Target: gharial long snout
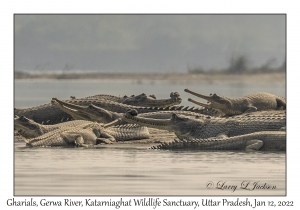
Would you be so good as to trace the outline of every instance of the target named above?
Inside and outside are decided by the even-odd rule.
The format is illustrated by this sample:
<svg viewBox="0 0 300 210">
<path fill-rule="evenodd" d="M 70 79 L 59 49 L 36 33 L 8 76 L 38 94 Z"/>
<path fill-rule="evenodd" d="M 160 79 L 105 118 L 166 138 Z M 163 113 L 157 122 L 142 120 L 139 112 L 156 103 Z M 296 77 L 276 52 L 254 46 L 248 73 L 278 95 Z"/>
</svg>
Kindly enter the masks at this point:
<svg viewBox="0 0 300 210">
<path fill-rule="evenodd" d="M 201 106 L 208 108 L 211 108 L 211 104 L 208 104 L 202 103 L 198 101 L 194 100 L 190 98 L 188 98 L 188 102 L 189 101 L 198 105 Z"/>
<path fill-rule="evenodd" d="M 208 96 L 197 93 L 188 89 L 184 89 L 184 91 L 189 93 L 193 95 L 204 99 L 211 102 L 212 100 L 213 102 L 212 97 L 213 96 Z"/>
<path fill-rule="evenodd" d="M 100 107 L 94 106 L 96 105 L 91 104 L 87 106 L 83 106 L 70 103 L 62 101 L 56 98 L 53 98 L 51 102 L 53 104 L 57 106 L 64 111 L 71 115 L 74 119 L 89 120 L 95 121 L 103 123 L 107 123 L 111 122 L 112 118 L 112 114 L 108 111 Z"/>
<path fill-rule="evenodd" d="M 79 110 L 83 110 L 87 109 L 88 106 L 82 106 L 66 102 L 60 100 L 56 98 L 52 98 L 51 103 L 54 104 L 58 103 L 60 105 L 66 107 L 70 109 L 73 109 L 79 111 Z"/>
</svg>

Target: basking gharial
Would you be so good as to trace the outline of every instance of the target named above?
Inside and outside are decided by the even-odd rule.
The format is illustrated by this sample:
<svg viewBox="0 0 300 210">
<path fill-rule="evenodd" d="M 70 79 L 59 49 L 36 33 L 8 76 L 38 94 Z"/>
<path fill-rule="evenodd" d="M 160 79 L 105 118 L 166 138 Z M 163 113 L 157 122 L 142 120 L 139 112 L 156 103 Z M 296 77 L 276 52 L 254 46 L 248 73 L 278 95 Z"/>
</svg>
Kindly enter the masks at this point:
<svg viewBox="0 0 300 210">
<path fill-rule="evenodd" d="M 136 108 L 144 102 L 148 104 L 153 104 L 157 107 L 167 107 L 175 104 L 179 104 L 181 102 L 181 98 L 177 92 L 172 92 L 170 95 L 170 99 L 154 99 L 153 97 L 147 96 L 144 94 L 135 97 L 131 97 L 129 101 L 132 105 L 136 101 L 138 105 L 137 106 L 133 106 L 120 103 L 108 100 L 103 97 L 99 99 L 94 96 L 90 98 L 89 97 L 81 99 L 77 99 L 65 100 L 67 102 L 80 105 L 88 105 L 92 103 L 103 108 L 108 108 L 112 111 L 119 112 L 123 112 L 124 114 L 124 109 L 132 108 Z M 15 108 L 14 110 L 14 114 L 19 116 L 23 115 L 29 118 L 34 120 L 36 122 L 44 124 L 54 124 L 67 121 L 73 120 L 72 116 L 66 113 L 49 103 L 43 105 L 30 108 L 21 109 Z M 112 96 L 107 98 L 113 98 Z M 128 100 L 123 100 L 124 102 Z"/>
<path fill-rule="evenodd" d="M 251 133 L 259 131 L 278 131 L 286 126 L 286 115 L 285 111 L 268 111 L 264 111 L 258 114 L 256 113 L 252 115 L 250 113 L 237 116 L 229 117 L 213 117 L 209 116 L 200 118 L 191 117 L 180 115 L 174 113 L 170 119 L 151 119 L 137 116 L 137 110 L 128 110 L 123 117 L 124 120 L 130 123 L 134 123 L 145 126 L 174 132 L 180 140 L 186 137 L 204 139 L 211 137 L 224 136 L 230 137 L 235 136 Z M 281 112 L 281 114 L 277 113 Z"/>
<path fill-rule="evenodd" d="M 53 146 L 74 146 L 87 147 L 95 145 L 99 142 L 104 140 L 105 142 L 108 138 L 110 142 L 113 138 L 113 137 L 102 132 L 103 127 L 98 124 L 94 124 L 87 128 L 81 129 L 69 127 L 66 127 L 59 129 L 54 130 L 44 134 L 35 138 L 27 139 L 24 140 L 27 146 L 35 147 L 40 146 L 40 147 Z"/>
<path fill-rule="evenodd" d="M 135 95 L 127 96 L 120 97 L 111 95 L 103 94 L 92 96 L 87 97 L 84 99 L 96 99 L 107 100 L 116 102 L 124 104 L 137 106 L 154 107 L 161 107 L 161 108 L 175 105 L 180 104 L 182 100 L 178 92 L 171 92 L 170 94 L 170 98 L 168 99 L 157 99 L 155 95 L 147 95 L 144 93 L 141 94 L 136 96 Z M 75 96 L 71 98 L 75 99 Z"/>
<path fill-rule="evenodd" d="M 37 123 L 32 120 L 27 118 L 24 116 L 19 116 L 21 117 L 16 116 L 14 120 L 14 125 L 20 134 L 26 138 L 35 138 L 56 130 L 61 133 L 67 130 L 72 129 L 75 133 L 75 131 L 97 126 L 100 128 L 103 127 L 101 131 L 102 135 L 110 136 L 110 140 L 115 141 L 123 141 L 144 139 L 148 139 L 150 136 L 148 129 L 145 127 L 130 124 L 117 126 L 114 126 L 118 120 L 116 120 L 110 123 L 105 124 L 101 124 L 89 121 L 81 120 L 76 120 L 68 122 L 61 123 L 54 125 L 44 125 Z M 47 141 L 44 146 L 51 146 L 51 144 L 49 145 L 47 143 L 52 141 Z M 64 145 L 63 141 L 62 146 Z"/>
<path fill-rule="evenodd" d="M 23 137 L 28 138 L 32 138 L 37 137 L 46 133 L 54 130 L 59 129 L 66 127 L 72 127 L 83 128 L 87 127 L 92 124 L 94 124 L 94 122 L 83 120 L 75 120 L 67 122 L 55 124 L 56 125 L 46 125 L 40 124 L 22 115 L 23 116 L 15 116 L 14 121 L 14 127 Z"/>
<path fill-rule="evenodd" d="M 237 98 L 228 98 L 219 96 L 216 94 L 212 94 L 209 96 L 203 95 L 192 91 L 188 89 L 183 90 L 196 96 L 204 99 L 208 101 L 208 104 L 202 103 L 189 98 L 188 100 L 201 106 L 211 109 L 219 110 L 227 116 L 238 115 L 247 112 L 259 111 L 268 110 L 286 110 L 286 102 L 285 98 L 281 97 L 268 93 L 262 92 L 250 94 L 243 97 Z"/>
<path fill-rule="evenodd" d="M 179 149 L 202 150 L 239 150 L 254 151 L 258 150 L 267 151 L 286 151 L 286 131 L 261 131 L 247 134 L 230 137 L 215 137 L 204 139 L 191 139 L 175 140 L 172 142 L 167 143 L 167 142 L 161 144 L 156 146 L 151 147 L 151 149 L 162 149 L 175 150 Z"/>
</svg>

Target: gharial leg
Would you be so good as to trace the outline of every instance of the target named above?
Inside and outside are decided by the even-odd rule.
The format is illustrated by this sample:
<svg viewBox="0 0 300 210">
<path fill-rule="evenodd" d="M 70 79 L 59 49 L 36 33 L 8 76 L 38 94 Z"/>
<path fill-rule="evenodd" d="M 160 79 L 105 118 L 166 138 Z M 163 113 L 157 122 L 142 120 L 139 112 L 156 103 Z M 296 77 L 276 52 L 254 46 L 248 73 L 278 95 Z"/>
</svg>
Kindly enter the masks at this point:
<svg viewBox="0 0 300 210">
<path fill-rule="evenodd" d="M 65 132 L 61 134 L 64 136 L 64 139 L 67 143 L 71 145 L 73 142 L 76 146 L 81 147 L 89 147 L 89 145 L 85 144 L 83 136 L 79 134 L 75 134 L 71 132 Z"/>
<path fill-rule="evenodd" d="M 90 145 L 84 143 L 84 140 L 82 136 L 81 135 L 79 136 L 75 139 L 75 143 L 77 146 L 84 147 L 89 147 Z"/>
<path fill-rule="evenodd" d="M 247 140 L 247 145 L 245 149 L 247 151 L 256 151 L 260 149 L 263 145 L 263 141 L 259 140 L 249 140 L 248 142 Z"/>
<path fill-rule="evenodd" d="M 106 144 L 113 144 L 111 143 L 116 142 L 115 138 L 111 135 L 105 132 L 102 132 L 99 138 L 96 139 L 97 144 L 103 143 Z"/>
</svg>

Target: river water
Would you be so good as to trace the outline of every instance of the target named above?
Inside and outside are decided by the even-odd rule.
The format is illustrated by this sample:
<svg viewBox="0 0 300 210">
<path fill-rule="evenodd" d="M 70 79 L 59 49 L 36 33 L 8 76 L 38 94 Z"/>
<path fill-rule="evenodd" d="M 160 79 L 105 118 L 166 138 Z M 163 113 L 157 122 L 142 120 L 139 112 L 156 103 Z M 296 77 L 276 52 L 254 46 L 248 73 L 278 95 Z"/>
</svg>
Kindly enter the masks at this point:
<svg viewBox="0 0 300 210">
<path fill-rule="evenodd" d="M 185 196 L 218 195 L 286 195 L 286 152 L 249 152 L 215 151 L 211 152 L 203 151 L 171 151 L 149 150 L 146 145 L 109 146 L 93 148 L 27 148 L 23 142 L 14 142 L 14 195 L 46 196 L 51 195 L 79 195 L 83 196 L 102 195 L 132 195 L 137 196 L 146 195 L 150 196 L 177 195 Z M 198 83 L 158 81 L 110 80 L 15 80 L 15 107 L 20 108 L 30 107 L 49 103 L 52 97 L 56 97 L 60 99 L 67 99 L 71 96 L 82 97 L 99 94 L 128 95 L 144 93 L 149 94 L 155 94 L 157 98 L 168 98 L 170 93 L 177 90 L 183 99 L 182 105 L 193 106 L 186 98 L 196 98 L 182 91 L 186 88 L 205 94 L 214 93 L 230 97 L 237 97 L 256 92 L 268 92 L 285 97 L 285 84 L 278 83 L 266 84 L 262 83 L 252 84 L 219 82 L 215 83 L 204 82 Z"/>
</svg>

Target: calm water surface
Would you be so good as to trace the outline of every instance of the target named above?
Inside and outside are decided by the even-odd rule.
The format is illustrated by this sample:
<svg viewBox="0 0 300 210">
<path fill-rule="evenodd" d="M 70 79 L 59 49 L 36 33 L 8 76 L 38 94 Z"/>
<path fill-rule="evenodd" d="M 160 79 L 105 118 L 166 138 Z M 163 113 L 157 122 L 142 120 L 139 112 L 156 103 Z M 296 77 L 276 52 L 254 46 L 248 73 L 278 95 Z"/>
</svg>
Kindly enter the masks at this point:
<svg viewBox="0 0 300 210">
<path fill-rule="evenodd" d="M 15 171 L 14 184 L 15 195 L 235 195 L 285 195 L 286 189 L 286 153 L 278 152 L 251 152 L 213 151 L 209 152 L 203 151 L 169 151 L 149 150 L 146 145 L 107 146 L 87 149 L 83 148 L 27 148 L 23 142 L 16 142 L 14 152 Z M 206 94 L 215 93 L 230 97 L 237 97 L 260 91 L 268 92 L 285 97 L 285 84 L 252 84 L 204 83 L 199 84 L 171 83 L 164 81 L 138 82 L 134 81 L 64 80 L 15 80 L 15 107 L 29 107 L 49 103 L 52 97 L 56 97 L 60 99 L 66 99 L 73 95 L 79 98 L 97 94 L 127 95 L 144 93 L 154 94 L 159 98 L 169 97 L 170 92 L 177 91 L 183 98 L 183 105 L 194 106 L 186 99 L 192 95 L 183 92 L 184 87 Z"/>
</svg>

